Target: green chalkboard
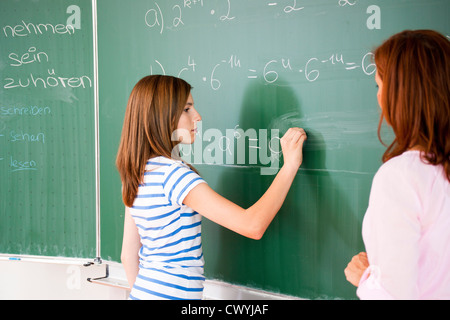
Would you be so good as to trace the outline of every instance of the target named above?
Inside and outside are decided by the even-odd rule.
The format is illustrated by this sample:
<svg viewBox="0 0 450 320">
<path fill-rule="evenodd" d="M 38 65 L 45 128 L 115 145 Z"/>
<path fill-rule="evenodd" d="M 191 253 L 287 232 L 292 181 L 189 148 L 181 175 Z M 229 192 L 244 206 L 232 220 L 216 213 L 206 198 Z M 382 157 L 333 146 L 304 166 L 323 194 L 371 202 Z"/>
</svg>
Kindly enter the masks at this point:
<svg viewBox="0 0 450 320">
<path fill-rule="evenodd" d="M 119 260 L 124 210 L 121 202 L 120 181 L 114 165 L 127 99 L 134 84 L 146 74 L 164 74 L 180 76 L 192 84 L 195 104 L 203 119 L 201 129 L 192 149 L 183 149 L 183 153 L 216 191 L 244 207 L 250 206 L 263 194 L 273 179 L 269 169 L 282 165 L 276 140 L 291 126 L 302 126 L 309 135 L 304 148 L 304 162 L 298 173 L 284 205 L 262 239 L 258 241 L 246 239 L 204 219 L 203 228 L 203 242 L 206 276 L 210 278 L 305 298 L 356 298 L 355 288 L 345 280 L 344 269 L 353 255 L 364 249 L 361 234 L 362 220 L 367 207 L 372 179 L 380 164 L 384 148 L 377 139 L 377 129 L 380 112 L 377 104 L 371 51 L 387 37 L 405 29 L 431 28 L 449 35 L 450 3 L 446 0 L 374 0 L 369 2 L 353 0 L 291 0 L 269 1 L 254 0 L 140 1 L 100 0 L 98 9 L 99 41 L 101 173 L 102 257 Z M 387 143 L 394 137 L 387 127 L 381 132 Z M 246 153 L 241 155 L 239 144 L 244 142 Z"/>
<path fill-rule="evenodd" d="M 184 157 L 195 165 L 205 179 L 215 190 L 243 207 L 250 206 L 265 192 L 282 162 L 278 140 L 289 126 L 304 127 L 309 136 L 304 148 L 304 161 L 282 208 L 261 241 L 246 239 L 204 219 L 203 234 L 206 277 L 304 298 L 355 298 L 355 288 L 346 282 L 343 271 L 351 257 L 364 248 L 361 237 L 361 224 L 367 206 L 372 178 L 379 166 L 384 147 L 378 142 L 376 133 L 379 116 L 371 51 L 387 37 L 404 29 L 431 28 L 450 35 L 448 0 L 375 0 L 368 2 L 353 0 L 287 0 L 273 1 L 251 0 L 97 0 L 100 154 L 95 153 L 95 89 L 92 5 L 91 0 L 1 0 L 0 9 L 0 253 L 94 258 L 100 248 L 102 259 L 120 261 L 124 208 L 121 201 L 120 180 L 114 165 L 127 99 L 135 83 L 147 74 L 168 74 L 182 77 L 192 84 L 195 104 L 203 119 L 196 142 L 183 150 Z M 100 157 L 100 247 L 96 242 L 96 156 Z M 393 136 L 388 128 L 383 128 L 383 137 L 388 143 Z"/>
<path fill-rule="evenodd" d="M 95 218 L 95 180 L 93 70 L 93 48 L 91 0 L 46 0 L 24 1 L 2 0 L 0 6 L 0 174 L 0 253 L 13 254 L 76 257 L 95 257 L 96 243 Z"/>
</svg>

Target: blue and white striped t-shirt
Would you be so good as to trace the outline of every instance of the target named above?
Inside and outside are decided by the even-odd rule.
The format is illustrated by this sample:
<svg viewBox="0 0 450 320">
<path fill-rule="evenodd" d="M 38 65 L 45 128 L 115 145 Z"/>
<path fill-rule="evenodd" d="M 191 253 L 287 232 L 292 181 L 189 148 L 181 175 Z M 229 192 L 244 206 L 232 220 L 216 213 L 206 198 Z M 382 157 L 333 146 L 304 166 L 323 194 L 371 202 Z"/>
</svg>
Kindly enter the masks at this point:
<svg viewBox="0 0 450 320">
<path fill-rule="evenodd" d="M 149 160 L 146 166 L 143 184 L 139 186 L 138 193 L 130 212 L 138 228 L 142 246 L 139 253 L 140 259 L 140 267 L 138 276 L 130 294 L 130 299 L 202 299 L 204 278 L 203 269 L 204 264 L 201 240 L 201 216 L 182 203 L 189 191 L 199 184 L 206 182 L 183 162 L 163 157 L 157 157 Z"/>
</svg>

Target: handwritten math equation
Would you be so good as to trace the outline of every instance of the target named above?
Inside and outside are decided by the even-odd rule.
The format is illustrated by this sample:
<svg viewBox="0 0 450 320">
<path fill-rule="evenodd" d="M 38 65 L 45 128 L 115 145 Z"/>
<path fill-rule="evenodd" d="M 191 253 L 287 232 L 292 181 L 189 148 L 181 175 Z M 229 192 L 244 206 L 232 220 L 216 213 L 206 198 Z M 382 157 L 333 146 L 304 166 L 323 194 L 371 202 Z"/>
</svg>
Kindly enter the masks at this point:
<svg viewBox="0 0 450 320">
<path fill-rule="evenodd" d="M 236 3 L 244 1 L 242 0 L 216 0 L 214 4 L 218 7 L 213 7 L 211 0 L 181 0 L 176 4 L 163 10 L 156 0 L 145 13 L 144 18 L 145 24 L 148 28 L 155 29 L 162 35 L 166 29 L 178 28 L 184 26 L 188 23 L 185 17 L 185 13 L 189 10 L 206 9 L 207 14 L 217 18 L 217 20 L 223 22 L 235 20 L 239 15 L 235 9 Z M 271 8 L 276 12 L 286 14 L 294 14 L 303 11 L 306 7 L 308 1 L 302 0 L 282 0 L 278 1 L 262 0 L 257 4 Z M 367 20 L 367 29 L 380 29 L 380 7 L 371 4 L 367 9 L 366 13 L 370 15 Z M 359 0 L 331 0 L 335 1 L 336 5 L 343 8 L 355 6 Z"/>
<path fill-rule="evenodd" d="M 326 55 L 312 55 L 301 58 L 293 55 L 257 57 L 258 63 L 235 50 L 231 49 L 230 53 L 222 55 L 214 63 L 214 57 L 207 62 L 202 58 L 193 54 L 180 57 L 179 61 L 185 61 L 184 65 L 179 67 L 156 56 L 150 58 L 150 74 L 168 74 L 184 78 L 196 77 L 208 85 L 212 90 L 217 91 L 232 79 L 232 81 L 244 78 L 247 81 L 261 81 L 266 84 L 276 84 L 284 76 L 298 76 L 298 81 L 314 82 L 320 79 L 321 75 L 329 72 L 342 70 L 352 72 L 361 72 L 366 75 L 373 75 L 376 69 L 371 52 L 358 53 L 356 57 L 348 53 L 344 54 L 330 49 Z M 265 14 L 272 12 L 276 15 L 291 15 L 307 13 L 314 2 L 310 0 L 281 0 L 277 1 L 265 0 L 255 1 L 239 0 L 182 0 L 167 2 L 156 1 L 149 1 L 146 11 L 142 10 L 145 28 L 152 30 L 156 37 L 161 36 L 167 32 L 189 26 L 193 21 L 191 12 L 196 11 L 195 16 L 197 20 L 205 17 L 205 15 L 213 17 L 214 23 L 231 23 L 245 18 L 242 14 L 243 7 L 247 7 L 245 12 L 263 10 Z M 343 10 L 361 4 L 356 0 L 330 0 L 330 6 L 335 6 Z M 369 18 L 371 26 L 379 22 L 372 14 Z M 375 6 L 369 6 L 368 11 L 373 10 Z"/>
<path fill-rule="evenodd" d="M 225 70 L 232 72 L 236 70 L 241 70 L 236 72 L 236 76 L 241 76 L 245 70 L 248 81 L 258 80 L 259 79 L 266 84 L 272 84 L 277 82 L 282 73 L 296 74 L 303 78 L 308 82 L 313 82 L 318 80 L 322 72 L 324 67 L 334 66 L 337 70 L 353 71 L 354 72 L 358 70 L 368 76 L 372 75 L 376 72 L 376 67 L 373 61 L 373 53 L 369 52 L 355 60 L 346 59 L 342 53 L 336 53 L 329 56 L 321 57 L 312 57 L 300 63 L 291 58 L 267 59 L 267 62 L 262 66 L 256 66 L 246 65 L 244 68 L 244 61 L 241 60 L 238 55 L 233 54 L 220 60 L 215 64 L 210 66 L 207 74 L 201 74 L 202 81 L 208 83 L 213 91 L 221 88 L 224 81 L 221 77 Z M 194 57 L 188 56 L 186 60 L 186 65 L 179 70 L 169 70 L 169 73 L 161 62 L 156 59 L 150 66 L 150 74 L 170 74 L 180 77 L 186 76 L 186 73 L 190 72 L 195 74 L 198 73 L 198 66 Z"/>
</svg>

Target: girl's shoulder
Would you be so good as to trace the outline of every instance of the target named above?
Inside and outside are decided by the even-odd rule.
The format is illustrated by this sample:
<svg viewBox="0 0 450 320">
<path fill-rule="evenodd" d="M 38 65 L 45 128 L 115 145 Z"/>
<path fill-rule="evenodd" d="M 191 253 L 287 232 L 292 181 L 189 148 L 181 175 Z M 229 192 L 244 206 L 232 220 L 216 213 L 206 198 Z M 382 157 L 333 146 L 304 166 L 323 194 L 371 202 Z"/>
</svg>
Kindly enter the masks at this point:
<svg viewBox="0 0 450 320">
<path fill-rule="evenodd" d="M 200 183 L 206 183 L 202 178 L 185 163 L 180 160 L 171 159 L 166 157 L 159 156 L 159 157 L 152 158 L 147 161 L 145 176 L 149 179 L 149 183 L 160 186 L 171 204 L 183 205 L 183 201 L 189 192 L 191 190 Z"/>
<path fill-rule="evenodd" d="M 159 156 L 157 157 L 151 158 L 147 161 L 145 169 L 146 172 L 158 171 L 162 172 L 166 172 L 174 170 L 176 167 L 180 167 L 189 168 L 183 161 L 169 158 L 163 156 Z"/>
<path fill-rule="evenodd" d="M 422 159 L 420 151 L 413 150 L 407 151 L 400 155 L 391 159 L 382 165 L 375 176 L 375 180 L 389 181 L 391 183 L 398 184 L 405 183 L 419 186 L 423 186 L 429 184 L 434 184 L 438 180 L 444 179 L 444 171 L 442 166 L 437 166 L 427 163 L 426 160 Z"/>
<path fill-rule="evenodd" d="M 403 169 L 408 168 L 412 166 L 417 166 L 418 162 L 417 160 L 420 160 L 420 152 L 418 151 L 407 151 L 395 157 L 394 157 L 387 161 L 380 167 L 379 172 L 390 171 L 398 171 L 399 169 Z"/>
</svg>

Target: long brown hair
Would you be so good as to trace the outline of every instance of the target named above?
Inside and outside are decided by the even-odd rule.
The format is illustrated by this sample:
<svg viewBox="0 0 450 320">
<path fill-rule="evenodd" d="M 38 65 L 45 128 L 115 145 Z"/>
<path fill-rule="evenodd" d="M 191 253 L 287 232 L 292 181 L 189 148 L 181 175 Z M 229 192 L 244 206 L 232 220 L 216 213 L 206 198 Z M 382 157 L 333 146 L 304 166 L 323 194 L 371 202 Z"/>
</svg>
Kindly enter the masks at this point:
<svg viewBox="0 0 450 320">
<path fill-rule="evenodd" d="M 378 74 L 383 83 L 381 98 L 381 104 L 383 110 L 378 129 L 378 135 L 381 142 L 380 131 L 383 117 L 393 129 L 396 137 L 383 156 L 384 162 L 414 147 L 419 147 L 421 151 L 421 156 L 424 161 L 434 165 L 443 165 L 448 180 L 450 181 L 450 51 L 450 41 L 439 33 L 431 30 L 420 30 L 414 31 L 406 30 L 391 37 L 375 50 L 375 60 Z"/>
<path fill-rule="evenodd" d="M 130 95 L 125 114 L 120 144 L 116 160 L 116 165 L 121 177 L 122 185 L 122 197 L 125 205 L 131 207 L 137 194 L 139 185 L 142 181 L 147 161 L 152 157 L 161 156 L 172 158 L 172 152 L 179 142 L 172 140 L 172 134 L 177 128 L 178 122 L 188 99 L 192 87 L 185 80 L 169 76 L 153 75 L 142 78 L 135 86 Z"/>
</svg>

